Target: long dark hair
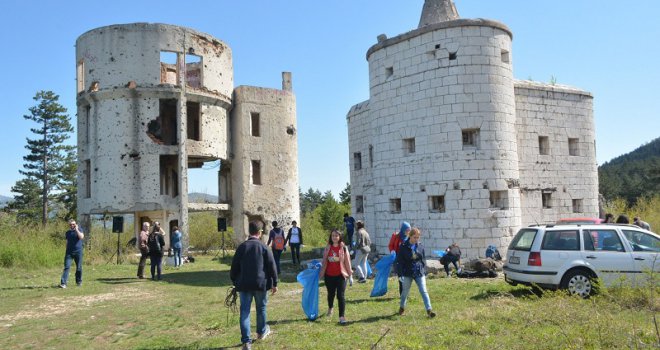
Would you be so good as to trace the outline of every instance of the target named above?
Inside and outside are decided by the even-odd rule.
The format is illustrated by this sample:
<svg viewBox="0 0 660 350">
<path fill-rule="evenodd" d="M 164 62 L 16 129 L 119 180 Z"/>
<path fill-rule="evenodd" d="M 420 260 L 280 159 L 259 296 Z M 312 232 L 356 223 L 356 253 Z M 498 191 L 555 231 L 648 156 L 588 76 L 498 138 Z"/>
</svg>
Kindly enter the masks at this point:
<svg viewBox="0 0 660 350">
<path fill-rule="evenodd" d="M 334 242 L 332 240 L 332 234 L 336 232 L 339 236 L 339 242 L 337 243 L 343 243 L 343 236 L 341 232 L 337 229 L 332 229 L 334 230 L 331 230 L 328 240 L 328 244 L 331 245 L 333 245 Z"/>
</svg>

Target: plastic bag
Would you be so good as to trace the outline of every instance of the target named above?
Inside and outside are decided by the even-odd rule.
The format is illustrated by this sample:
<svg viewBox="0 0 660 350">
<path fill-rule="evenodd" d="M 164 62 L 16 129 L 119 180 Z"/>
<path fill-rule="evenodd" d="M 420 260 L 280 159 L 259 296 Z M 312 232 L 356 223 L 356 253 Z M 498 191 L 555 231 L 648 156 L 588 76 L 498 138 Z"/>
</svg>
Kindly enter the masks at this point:
<svg viewBox="0 0 660 350">
<path fill-rule="evenodd" d="M 373 271 L 368 261 L 367 262 L 366 264 L 367 268 L 367 272 L 366 277 L 371 277 L 369 276 L 373 275 Z"/>
<path fill-rule="evenodd" d="M 438 257 L 441 258 L 445 256 L 446 252 L 445 250 L 435 250 L 431 251 Z"/>
<path fill-rule="evenodd" d="M 391 255 L 387 255 L 382 258 L 376 263 L 375 267 L 377 271 L 375 279 L 373 288 L 371 292 L 371 297 L 377 297 L 385 295 L 387 293 L 388 281 L 388 276 L 389 278 L 391 268 L 396 258 L 396 255 L 392 254 Z"/>
<path fill-rule="evenodd" d="M 312 321 L 318 317 L 319 313 L 319 271 L 316 264 L 314 264 L 315 268 L 309 268 L 304 270 L 297 275 L 297 281 L 303 286 L 302 301 L 302 308 L 308 319 Z"/>
</svg>

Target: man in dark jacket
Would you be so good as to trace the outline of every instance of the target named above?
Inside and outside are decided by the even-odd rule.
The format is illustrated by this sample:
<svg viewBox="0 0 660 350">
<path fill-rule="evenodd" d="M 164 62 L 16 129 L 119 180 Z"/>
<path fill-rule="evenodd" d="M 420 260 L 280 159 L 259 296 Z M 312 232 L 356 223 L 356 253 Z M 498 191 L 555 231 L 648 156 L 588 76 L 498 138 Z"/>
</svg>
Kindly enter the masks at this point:
<svg viewBox="0 0 660 350">
<path fill-rule="evenodd" d="M 257 221 L 249 222 L 249 238 L 238 247 L 233 258 L 230 274 L 231 279 L 240 296 L 240 318 L 241 340 L 244 349 L 251 349 L 250 326 L 250 310 L 253 297 L 255 301 L 257 317 L 257 331 L 258 339 L 265 339 L 270 332 L 270 328 L 266 323 L 267 290 L 272 289 L 272 294 L 277 293 L 277 271 L 272 252 L 267 247 L 260 239 L 263 229 L 263 224 Z"/>
</svg>

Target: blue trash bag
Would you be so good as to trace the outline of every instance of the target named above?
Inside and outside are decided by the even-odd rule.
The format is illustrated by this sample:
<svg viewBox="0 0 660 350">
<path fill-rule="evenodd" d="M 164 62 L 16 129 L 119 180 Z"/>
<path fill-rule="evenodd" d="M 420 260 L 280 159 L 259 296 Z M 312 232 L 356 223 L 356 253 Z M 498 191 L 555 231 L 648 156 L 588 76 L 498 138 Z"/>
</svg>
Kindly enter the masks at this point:
<svg viewBox="0 0 660 350">
<path fill-rule="evenodd" d="M 432 252 L 438 257 L 443 258 L 446 253 L 446 251 L 444 250 L 433 250 Z"/>
<path fill-rule="evenodd" d="M 396 258 L 397 255 L 391 254 L 385 256 L 378 261 L 375 266 L 377 271 L 375 280 L 373 288 L 371 292 L 371 297 L 377 297 L 385 295 L 387 293 L 388 281 L 388 276 L 389 278 L 391 268 Z"/>
<path fill-rule="evenodd" d="M 319 268 L 312 268 L 310 269 L 305 269 L 297 275 L 297 281 L 303 286 L 302 301 L 302 308 L 308 319 L 312 321 L 316 319 L 319 315 Z"/>
</svg>

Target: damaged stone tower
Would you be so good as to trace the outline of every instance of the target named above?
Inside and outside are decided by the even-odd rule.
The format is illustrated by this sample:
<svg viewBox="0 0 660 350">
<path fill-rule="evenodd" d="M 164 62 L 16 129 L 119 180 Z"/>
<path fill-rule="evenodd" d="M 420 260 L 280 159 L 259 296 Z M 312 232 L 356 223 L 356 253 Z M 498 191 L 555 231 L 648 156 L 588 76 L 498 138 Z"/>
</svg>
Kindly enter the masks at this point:
<svg viewBox="0 0 660 350">
<path fill-rule="evenodd" d="M 90 215 L 98 214 L 114 216 L 133 215 L 135 234 L 139 232 L 142 221 L 160 221 L 168 236 L 173 226 L 182 227 L 184 234 L 184 249 L 189 246 L 188 215 L 190 211 L 214 211 L 235 229 L 235 241 L 242 241 L 247 233 L 247 223 L 253 219 L 268 223 L 274 219 L 287 223 L 299 216 L 299 192 L 297 158 L 296 105 L 289 72 L 282 73 L 282 90 L 245 86 L 234 87 L 231 49 L 224 43 L 209 35 L 186 28 L 162 24 L 135 23 L 97 28 L 82 34 L 76 41 L 78 128 L 78 204 L 79 220 L 89 231 Z M 219 161 L 218 182 L 218 203 L 188 203 L 188 170 L 212 161 Z"/>
<path fill-rule="evenodd" d="M 503 253 L 519 228 L 530 224 L 555 223 L 558 218 L 583 216 L 594 217 L 598 215 L 598 183 L 592 96 L 589 92 L 566 86 L 513 79 L 512 33 L 506 25 L 496 21 L 481 19 L 461 19 L 452 0 L 425 0 L 418 28 L 391 38 L 381 34 L 366 55 L 369 67 L 370 98 L 351 108 L 347 115 L 352 204 L 355 219 L 363 219 L 379 251 L 386 251 L 389 235 L 405 220 L 421 228 L 427 249 L 443 249 L 455 241 L 460 245 L 466 258 L 483 256 L 488 245 L 496 245 Z"/>
</svg>

